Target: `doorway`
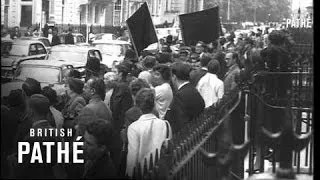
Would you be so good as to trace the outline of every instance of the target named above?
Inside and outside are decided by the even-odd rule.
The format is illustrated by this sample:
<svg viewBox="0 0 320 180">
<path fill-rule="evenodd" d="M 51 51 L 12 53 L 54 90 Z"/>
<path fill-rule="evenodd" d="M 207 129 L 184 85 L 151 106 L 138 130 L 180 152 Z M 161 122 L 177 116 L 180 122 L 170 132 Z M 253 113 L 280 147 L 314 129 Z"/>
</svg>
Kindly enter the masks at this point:
<svg viewBox="0 0 320 180">
<path fill-rule="evenodd" d="M 21 8 L 21 20 L 20 27 L 28 27 L 32 25 L 32 5 L 22 5 Z"/>
</svg>

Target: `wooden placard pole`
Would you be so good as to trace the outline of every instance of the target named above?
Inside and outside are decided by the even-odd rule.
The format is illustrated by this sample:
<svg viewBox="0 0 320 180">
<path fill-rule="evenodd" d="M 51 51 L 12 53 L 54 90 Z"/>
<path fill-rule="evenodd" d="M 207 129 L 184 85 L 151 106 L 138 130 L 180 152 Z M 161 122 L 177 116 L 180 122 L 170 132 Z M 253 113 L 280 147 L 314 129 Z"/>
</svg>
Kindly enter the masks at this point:
<svg viewBox="0 0 320 180">
<path fill-rule="evenodd" d="M 131 42 L 134 47 L 134 49 L 138 59 L 139 59 L 139 55 L 136 47 L 132 37 L 130 29 L 127 23 L 126 21 L 126 23 L 129 33 L 129 37 Z"/>
</svg>

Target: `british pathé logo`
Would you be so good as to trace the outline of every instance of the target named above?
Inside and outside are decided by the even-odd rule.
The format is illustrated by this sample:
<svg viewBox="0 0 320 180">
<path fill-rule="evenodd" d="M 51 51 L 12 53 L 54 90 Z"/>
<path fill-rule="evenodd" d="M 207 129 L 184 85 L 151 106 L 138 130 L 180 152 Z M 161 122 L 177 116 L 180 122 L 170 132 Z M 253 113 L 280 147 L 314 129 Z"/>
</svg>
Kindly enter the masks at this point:
<svg viewBox="0 0 320 180">
<path fill-rule="evenodd" d="M 82 136 L 78 136 L 74 142 L 68 142 L 57 141 L 49 142 L 45 141 L 41 142 L 18 142 L 18 163 L 24 163 L 24 156 L 31 156 L 30 163 L 56 163 L 52 161 L 52 155 L 56 156 L 57 163 L 70 163 L 70 153 L 72 153 L 72 163 L 84 163 L 84 159 L 79 158 L 79 154 L 83 154 L 83 147 L 84 143 L 81 140 Z M 72 129 L 68 129 L 60 128 L 62 129 L 52 128 L 47 128 L 39 129 L 31 128 L 29 132 L 30 138 L 60 137 L 62 138 L 67 137 L 73 137 Z M 45 148 L 46 154 L 43 154 L 43 149 L 41 148 Z M 52 154 L 52 152 L 56 152 L 58 154 Z M 42 160 L 45 159 L 45 162 Z M 72 144 L 70 147 L 70 143 Z"/>
</svg>

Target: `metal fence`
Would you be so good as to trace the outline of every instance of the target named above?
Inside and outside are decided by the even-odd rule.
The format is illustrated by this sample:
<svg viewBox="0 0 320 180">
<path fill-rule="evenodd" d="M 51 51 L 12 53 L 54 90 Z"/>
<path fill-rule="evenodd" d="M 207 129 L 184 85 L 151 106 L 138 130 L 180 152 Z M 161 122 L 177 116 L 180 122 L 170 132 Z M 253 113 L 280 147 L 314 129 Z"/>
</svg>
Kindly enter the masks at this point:
<svg viewBox="0 0 320 180">
<path fill-rule="evenodd" d="M 274 173 L 279 164 L 279 157 L 278 150 L 275 146 L 263 139 L 261 135 L 261 126 L 273 132 L 277 132 L 281 130 L 281 121 L 284 117 L 285 106 L 289 103 L 294 117 L 294 129 L 297 134 L 305 134 L 313 130 L 313 59 L 308 59 L 309 64 L 297 64 L 291 68 L 291 72 L 259 72 L 253 75 L 255 81 L 250 81 L 244 86 L 224 96 L 222 103 L 217 106 L 206 109 L 204 113 L 182 129 L 180 132 L 174 135 L 172 140 L 166 143 L 168 147 L 163 146 L 155 161 L 151 159 L 149 163 L 145 159 L 145 163 L 137 165 L 133 179 L 222 179 L 227 177 L 227 179 L 243 179 L 245 169 L 250 175 L 256 172 L 255 163 L 260 156 L 261 162 L 257 163 L 259 172 L 269 171 Z M 314 144 L 312 139 L 308 145 L 302 152 L 292 152 L 292 164 L 296 173 L 304 173 L 313 174 L 313 152 Z M 239 145 L 245 145 L 247 141 L 251 141 L 248 156 L 248 164 L 244 164 L 245 155 L 236 155 L 231 151 L 230 142 Z M 275 84 L 280 84 L 284 81 L 289 82 L 287 86 L 269 90 L 270 83 Z M 204 154 L 209 152 L 214 152 L 208 156 L 219 156 L 218 160 L 213 158 L 205 158 Z M 265 163 L 265 159 L 269 159 L 272 165 L 270 170 Z"/>
</svg>

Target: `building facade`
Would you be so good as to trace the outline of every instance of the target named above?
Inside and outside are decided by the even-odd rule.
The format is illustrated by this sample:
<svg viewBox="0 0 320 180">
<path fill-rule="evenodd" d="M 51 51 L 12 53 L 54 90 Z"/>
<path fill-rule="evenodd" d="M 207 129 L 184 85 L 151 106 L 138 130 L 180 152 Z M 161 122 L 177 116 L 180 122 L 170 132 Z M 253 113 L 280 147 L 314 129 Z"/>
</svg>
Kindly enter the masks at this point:
<svg viewBox="0 0 320 180">
<path fill-rule="evenodd" d="M 16 26 L 23 27 L 28 27 L 38 23 L 42 28 L 45 23 L 56 24 L 83 24 L 107 26 L 126 26 L 125 21 L 145 2 L 147 2 L 149 7 L 150 13 L 153 20 L 154 24 L 161 24 L 168 21 L 170 23 L 176 20 L 179 14 L 188 13 L 203 10 L 203 0 L 1 0 L 1 24 L 7 27 L 12 27 Z"/>
</svg>

